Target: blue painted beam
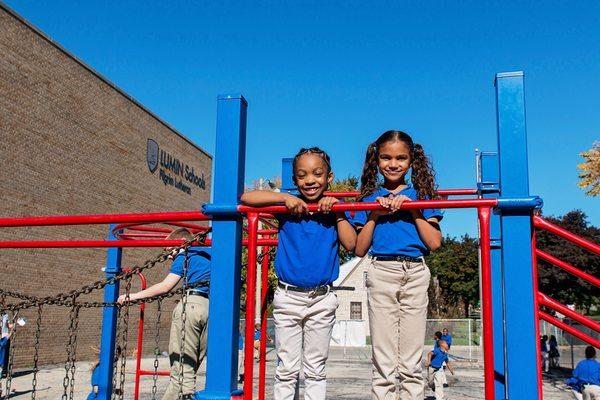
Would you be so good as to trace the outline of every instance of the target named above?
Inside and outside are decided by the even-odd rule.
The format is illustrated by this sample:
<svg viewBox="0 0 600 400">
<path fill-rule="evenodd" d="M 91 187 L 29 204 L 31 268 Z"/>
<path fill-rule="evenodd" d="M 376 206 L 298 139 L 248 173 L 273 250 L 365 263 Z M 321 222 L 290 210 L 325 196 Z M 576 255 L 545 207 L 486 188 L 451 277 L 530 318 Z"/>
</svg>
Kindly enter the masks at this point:
<svg viewBox="0 0 600 400">
<path fill-rule="evenodd" d="M 112 384 L 113 380 L 113 363 L 115 351 L 116 335 L 118 311 L 116 307 L 104 307 L 101 334 L 98 381 L 91 384 L 97 385 L 98 392 L 95 399 L 100 400 L 109 400 L 112 398 L 113 390 Z M 121 272 L 122 248 L 109 248 L 107 251 L 107 258 L 105 266 L 105 277 L 108 279 L 112 278 Z M 119 295 L 119 281 L 104 287 L 104 302 L 116 302 Z M 110 224 L 109 229 L 108 240 L 117 240 L 113 234 L 114 224 Z"/>
<path fill-rule="evenodd" d="M 293 194 L 294 195 L 298 195 L 298 191 L 293 181 L 293 158 L 282 158 L 282 176 L 281 174 L 282 181 L 282 186 L 281 191 L 285 193 Z"/>
<path fill-rule="evenodd" d="M 212 226 L 212 247 L 211 280 L 208 332 L 207 371 L 205 390 L 195 393 L 194 399 L 211 400 L 229 400 L 237 390 L 237 377 L 240 301 L 241 255 L 242 223 L 241 218 L 221 217 L 214 215 Z M 247 104 L 242 95 L 219 95 L 217 110 L 217 131 L 215 155 L 214 159 L 213 198 L 214 203 L 232 205 L 237 204 L 244 188 Z"/>
<path fill-rule="evenodd" d="M 531 217 L 533 208 L 520 207 L 501 209 L 500 220 L 501 231 L 504 292 L 506 361 L 506 399 L 539 399 L 538 388 L 537 348 L 538 340 L 536 333 L 536 312 L 535 308 L 531 240 Z M 529 197 L 527 146 L 524 93 L 524 78 L 522 72 L 497 73 L 495 84 L 496 91 L 500 194 L 502 198 L 516 199 Z"/>
</svg>

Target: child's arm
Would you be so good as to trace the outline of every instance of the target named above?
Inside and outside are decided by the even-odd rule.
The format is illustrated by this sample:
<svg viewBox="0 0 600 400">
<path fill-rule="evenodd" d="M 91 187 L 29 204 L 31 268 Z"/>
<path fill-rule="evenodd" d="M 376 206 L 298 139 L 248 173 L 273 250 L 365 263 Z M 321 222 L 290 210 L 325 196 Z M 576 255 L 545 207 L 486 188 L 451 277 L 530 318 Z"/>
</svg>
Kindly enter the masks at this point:
<svg viewBox="0 0 600 400">
<path fill-rule="evenodd" d="M 446 361 L 446 366 L 453 376 L 454 375 L 455 375 L 454 369 L 453 369 L 449 360 Z"/>
<path fill-rule="evenodd" d="M 339 241 L 346 250 L 353 251 L 355 247 L 357 235 L 355 230 L 351 224 L 347 220 L 344 212 L 336 212 L 336 223 Z M 331 197 L 322 197 L 318 203 L 318 210 L 326 214 L 330 212 L 331 208 L 334 204 L 339 203 L 338 199 Z"/>
<path fill-rule="evenodd" d="M 369 249 L 372 243 L 373 235 L 377 220 L 380 216 L 385 214 L 390 211 L 384 210 L 372 210 L 368 215 L 367 221 L 364 226 L 360 229 L 357 237 L 355 251 L 354 251 L 357 256 L 361 257 L 365 256 Z M 385 201 L 386 197 L 377 197 L 375 200 L 385 207 Z"/>
<path fill-rule="evenodd" d="M 428 352 L 427 355 L 425 363 L 425 366 L 428 367 L 430 366 L 431 360 L 433 353 L 434 352 Z"/>
<path fill-rule="evenodd" d="M 308 208 L 305 202 L 297 197 L 286 193 L 282 193 L 260 190 L 255 190 L 253 191 L 244 193 L 241 197 L 241 202 L 252 207 L 259 207 L 277 205 L 282 203 L 294 214 L 300 214 L 308 212 Z"/>
<path fill-rule="evenodd" d="M 148 288 L 138 292 L 129 295 L 129 299 L 130 301 L 152 297 L 166 293 L 170 291 L 174 287 L 175 287 L 182 277 L 173 273 L 169 273 L 164 280 Z M 117 302 L 121 304 L 125 302 L 126 298 L 125 294 L 119 296 Z"/>
</svg>

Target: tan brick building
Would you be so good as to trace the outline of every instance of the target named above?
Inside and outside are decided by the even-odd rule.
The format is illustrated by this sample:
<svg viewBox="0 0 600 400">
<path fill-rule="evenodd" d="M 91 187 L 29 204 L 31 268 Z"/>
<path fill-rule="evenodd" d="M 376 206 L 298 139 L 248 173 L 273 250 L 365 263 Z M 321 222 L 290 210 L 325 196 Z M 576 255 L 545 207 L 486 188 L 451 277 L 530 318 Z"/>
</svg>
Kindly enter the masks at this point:
<svg viewBox="0 0 600 400">
<path fill-rule="evenodd" d="M 133 213 L 175 210 L 195 210 L 210 198 L 212 156 L 202 149 L 5 6 L 0 2 L 0 158 L 2 165 L 0 176 L 0 218 L 33 215 L 64 215 L 114 213 Z M 101 278 L 106 256 L 106 249 L 0 249 L 0 288 L 40 296 L 46 296 L 77 288 Z M 65 362 L 69 309 L 48 305 L 43 310 L 40 364 Z M 0 240 L 19 240 L 104 239 L 109 227 L 99 225 L 43 228 L 0 228 Z M 92 346 L 98 346 L 101 309 L 81 310 L 77 340 L 78 360 L 94 358 Z M 35 309 L 21 313 L 30 320 L 16 337 L 16 365 L 31 366 L 35 319 Z M 124 249 L 123 265 L 140 264 L 159 250 L 155 249 Z M 153 305 L 147 308 L 147 339 L 145 353 L 153 352 L 155 309 Z M 172 302 L 168 303 L 162 319 L 161 350 L 165 350 Z M 150 285 L 163 278 L 168 264 L 147 273 Z M 137 324 L 137 310 L 131 311 L 130 337 L 134 337 Z M 96 293 L 86 299 L 100 300 L 103 293 Z M 129 341 L 128 353 L 135 349 L 135 342 Z M 133 290 L 140 287 L 135 280 Z"/>
</svg>

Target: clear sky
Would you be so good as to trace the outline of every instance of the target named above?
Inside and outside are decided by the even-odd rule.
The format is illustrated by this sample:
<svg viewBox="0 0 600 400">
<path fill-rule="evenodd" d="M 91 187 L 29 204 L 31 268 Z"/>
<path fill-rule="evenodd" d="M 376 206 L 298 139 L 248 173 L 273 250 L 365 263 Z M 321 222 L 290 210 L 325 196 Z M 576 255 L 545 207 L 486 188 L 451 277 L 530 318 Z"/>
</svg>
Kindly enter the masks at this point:
<svg viewBox="0 0 600 400">
<path fill-rule="evenodd" d="M 360 174 L 366 146 L 386 129 L 401 129 L 411 133 L 432 157 L 441 188 L 475 187 L 474 149 L 495 150 L 496 132 L 493 78 L 496 72 L 525 70 L 531 193 L 544 197 L 544 214 L 561 214 L 576 208 L 582 209 L 596 226 L 600 225 L 599 199 L 587 198 L 576 185 L 581 151 L 588 150 L 600 134 L 600 1 L 491 2 L 487 1 L 259 1 L 71 1 L 7 0 L 6 4 L 210 153 L 214 153 L 217 94 L 240 91 L 249 101 L 246 181 L 280 174 L 281 158 L 291 156 L 301 147 L 318 145 L 329 151 L 337 177 Z M 476 234 L 474 211 L 448 211 L 441 228 L 451 235 Z"/>
</svg>

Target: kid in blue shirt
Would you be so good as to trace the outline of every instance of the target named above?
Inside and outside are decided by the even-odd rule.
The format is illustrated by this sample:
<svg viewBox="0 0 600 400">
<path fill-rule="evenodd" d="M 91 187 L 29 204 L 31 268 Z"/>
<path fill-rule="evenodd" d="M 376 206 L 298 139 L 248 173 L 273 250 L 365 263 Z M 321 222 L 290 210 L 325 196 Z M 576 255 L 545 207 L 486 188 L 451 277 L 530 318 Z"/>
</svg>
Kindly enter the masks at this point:
<svg viewBox="0 0 600 400">
<path fill-rule="evenodd" d="M 340 243 L 350 252 L 354 249 L 356 233 L 343 213 L 331 213 L 331 207 L 339 200 L 323 196 L 333 178 L 329 156 L 317 147 L 300 150 L 293 160 L 293 180 L 299 191 L 299 198 L 290 194 L 256 190 L 244 194 L 241 199 L 246 205 L 258 207 L 284 203 L 291 214 L 276 215 L 279 222 L 279 240 L 275 262 L 275 270 L 279 280 L 273 303 L 277 355 L 279 360 L 276 368 L 274 394 L 274 400 L 290 400 L 294 398 L 296 384 L 302 364 L 305 378 L 305 399 L 324 400 L 326 396 L 326 383 L 325 364 L 328 356 L 329 344 L 338 304 L 337 297 L 331 291 L 331 285 L 339 274 L 339 262 L 338 251 Z M 308 213 L 307 204 L 318 204 L 319 213 Z"/>
<path fill-rule="evenodd" d="M 424 385 L 421 367 L 428 299 L 427 294 L 431 274 L 422 257 L 440 247 L 442 236 L 438 226 L 443 214 L 437 209 L 418 209 L 400 210 L 402 203 L 436 198 L 434 175 L 428 159 L 420 145 L 414 143 L 411 137 L 404 132 L 392 130 L 383 133 L 376 141 L 369 145 L 361 178 L 361 202 L 377 202 L 385 209 L 375 211 L 357 213 L 353 221 L 359 231 L 355 252 L 359 256 L 370 254 L 366 283 L 368 294 L 369 318 L 374 366 L 373 371 L 372 400 L 383 400 L 396 397 L 395 377 L 400 376 L 399 397 L 403 399 L 424 399 Z M 383 175 L 383 184 L 378 185 L 378 174 Z M 409 170 L 412 184 L 406 179 Z"/>
<path fill-rule="evenodd" d="M 579 362 L 573 372 L 573 377 L 567 380 L 566 383 L 573 388 L 576 398 L 592 399 L 596 399 L 600 398 L 600 364 L 596 359 L 596 352 L 595 348 L 591 346 L 587 346 L 585 350 L 585 359 Z"/>
</svg>

